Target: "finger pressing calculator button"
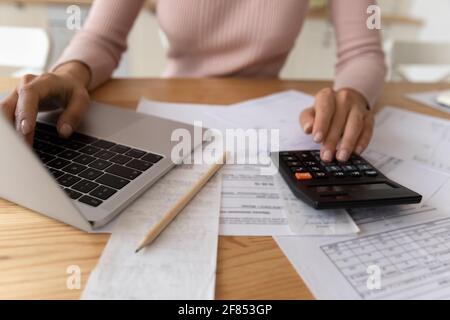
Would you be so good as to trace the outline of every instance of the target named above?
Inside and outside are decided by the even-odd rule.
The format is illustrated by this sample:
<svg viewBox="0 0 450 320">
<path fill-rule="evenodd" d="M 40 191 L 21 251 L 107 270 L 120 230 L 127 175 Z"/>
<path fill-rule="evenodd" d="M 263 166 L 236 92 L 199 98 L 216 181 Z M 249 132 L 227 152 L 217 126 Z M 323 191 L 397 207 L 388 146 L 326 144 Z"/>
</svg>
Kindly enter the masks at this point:
<svg viewBox="0 0 450 320">
<path fill-rule="evenodd" d="M 306 172 L 302 173 L 295 173 L 295 176 L 297 180 L 311 180 L 313 177 L 312 176 L 309 172 Z"/>
<path fill-rule="evenodd" d="M 365 175 L 369 177 L 376 177 L 378 174 L 379 173 L 375 170 L 367 170 L 366 172 L 365 170 Z"/>
</svg>

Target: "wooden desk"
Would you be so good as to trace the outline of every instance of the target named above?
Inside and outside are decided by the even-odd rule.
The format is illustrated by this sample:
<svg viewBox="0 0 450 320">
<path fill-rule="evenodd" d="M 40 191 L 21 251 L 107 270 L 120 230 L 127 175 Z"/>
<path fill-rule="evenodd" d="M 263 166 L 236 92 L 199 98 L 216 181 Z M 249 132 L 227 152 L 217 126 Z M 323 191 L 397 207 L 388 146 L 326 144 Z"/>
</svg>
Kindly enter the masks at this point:
<svg viewBox="0 0 450 320">
<path fill-rule="evenodd" d="M 82 270 L 82 282 L 84 286 L 108 239 L 108 235 L 88 234 L 0 199 L 0 299 L 20 298 L 43 299 L 77 299 L 80 295 L 82 290 L 67 290 L 66 285 L 66 268 L 70 265 L 79 265 Z M 216 293 L 216 299 L 309 299 L 314 298 L 271 237 L 220 237 L 219 248 Z M 228 104 L 288 89 L 296 89 L 312 94 L 330 83 L 323 82 L 223 79 L 181 80 L 115 80 L 111 81 L 93 93 L 93 99 L 134 109 L 140 96 L 163 101 Z M 415 111 L 450 118 L 450 116 L 409 101 L 402 96 L 407 92 L 450 88 L 450 84 L 417 84 L 393 83 L 385 86 L 379 105 L 389 104 L 403 107 Z M 0 78 L 0 92 L 13 88 L 16 80 Z"/>
</svg>

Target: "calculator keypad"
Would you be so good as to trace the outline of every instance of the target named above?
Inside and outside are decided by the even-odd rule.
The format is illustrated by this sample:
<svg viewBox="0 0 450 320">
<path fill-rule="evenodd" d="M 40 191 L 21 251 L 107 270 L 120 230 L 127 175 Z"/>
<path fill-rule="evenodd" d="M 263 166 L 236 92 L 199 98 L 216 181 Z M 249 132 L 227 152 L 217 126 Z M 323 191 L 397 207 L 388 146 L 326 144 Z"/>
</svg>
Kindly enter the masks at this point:
<svg viewBox="0 0 450 320">
<path fill-rule="evenodd" d="M 363 159 L 356 155 L 352 155 L 347 162 L 339 162 L 336 160 L 326 163 L 320 160 L 320 150 L 314 150 L 312 151 L 300 151 L 280 152 L 280 160 L 284 162 L 290 169 L 296 180 L 301 181 L 305 181 L 318 179 L 325 180 L 331 178 L 344 178 L 357 179 L 363 177 L 377 177 L 378 173 L 374 168 Z"/>
</svg>

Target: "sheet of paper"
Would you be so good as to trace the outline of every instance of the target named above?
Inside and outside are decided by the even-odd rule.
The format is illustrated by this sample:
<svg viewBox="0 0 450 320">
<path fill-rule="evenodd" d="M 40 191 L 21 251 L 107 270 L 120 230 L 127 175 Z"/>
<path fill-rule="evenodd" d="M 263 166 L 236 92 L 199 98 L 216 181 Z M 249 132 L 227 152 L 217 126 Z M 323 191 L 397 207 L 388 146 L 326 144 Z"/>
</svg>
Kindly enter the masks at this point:
<svg viewBox="0 0 450 320">
<path fill-rule="evenodd" d="M 418 102 L 435 109 L 448 113 L 450 113 L 450 107 L 444 106 L 436 102 L 436 98 L 443 92 L 439 91 L 432 91 L 430 92 L 424 92 L 408 94 L 407 97 L 412 100 Z"/>
<path fill-rule="evenodd" d="M 196 166 L 183 165 L 175 168 L 121 214 L 114 225 L 111 237 L 96 268 L 92 273 L 83 294 L 83 299 L 214 299 L 220 204 L 221 183 L 220 175 L 213 178 L 153 243 L 138 253 L 134 253 L 137 246 L 147 232 L 173 204 L 176 200 L 180 198 L 205 170 L 207 166 Z"/>
<path fill-rule="evenodd" d="M 226 165 L 222 172 L 222 194 L 220 224 L 220 235 L 227 235 L 257 236 L 280 235 L 291 235 L 292 233 L 288 225 L 284 205 L 282 201 L 280 192 L 275 182 L 276 176 L 266 175 L 260 175 L 260 166 L 254 165 Z"/>
<path fill-rule="evenodd" d="M 220 115 L 223 120 L 234 123 L 239 127 L 244 129 L 253 128 L 278 129 L 280 136 L 280 150 L 318 149 L 318 145 L 313 142 L 311 136 L 305 134 L 299 124 L 299 115 L 304 109 L 313 105 L 314 99 L 312 96 L 296 91 L 292 90 L 278 93 L 232 105 L 233 109 Z"/>
<path fill-rule="evenodd" d="M 404 228 L 376 233 L 351 239 L 333 239 L 285 237 L 276 238 L 277 242 L 314 294 L 319 299 L 450 299 L 450 259 L 448 242 L 450 238 L 450 217 L 444 219 L 421 223 Z"/>
<path fill-rule="evenodd" d="M 137 111 L 147 114 L 193 125 L 197 121 L 202 121 L 203 127 L 217 129 L 223 131 L 227 128 L 235 128 L 234 124 L 224 120 L 225 119 L 220 119 L 220 115 L 227 107 L 219 105 L 191 104 L 183 103 L 174 103 L 154 101 L 142 98 L 138 105 Z"/>
<path fill-rule="evenodd" d="M 177 104 L 151 101 L 145 99 L 141 99 L 137 111 L 145 113 L 191 124 L 195 121 L 201 120 L 204 126 L 210 128 L 215 128 L 220 130 L 241 128 L 239 129 L 278 129 L 280 136 L 280 149 L 284 150 L 303 149 L 311 149 L 318 148 L 318 145 L 313 142 L 311 137 L 304 133 L 299 124 L 299 114 L 306 108 L 312 105 L 314 100 L 312 96 L 296 91 L 292 90 L 282 92 L 232 105 L 227 107 L 213 105 Z"/>
<path fill-rule="evenodd" d="M 450 212 L 448 196 L 450 189 L 450 179 L 448 175 L 418 164 L 413 161 L 404 161 L 380 154 L 371 154 L 372 159 L 383 160 L 385 173 L 390 177 L 424 195 L 422 204 L 350 210 L 351 215 L 361 231 L 358 235 L 345 237 L 276 237 L 276 241 L 316 297 L 320 299 L 409 299 L 420 298 L 427 299 L 450 298 L 450 270 L 448 266 L 450 259 L 448 241 L 450 237 Z M 380 287 L 373 284 L 379 279 Z"/>
<path fill-rule="evenodd" d="M 412 112 L 404 111 L 397 108 L 389 107 L 385 107 L 376 117 L 376 125 L 373 138 L 369 150 L 377 151 L 400 159 L 413 160 L 440 170 L 450 173 L 450 121 L 443 119 L 427 116 Z"/>
</svg>

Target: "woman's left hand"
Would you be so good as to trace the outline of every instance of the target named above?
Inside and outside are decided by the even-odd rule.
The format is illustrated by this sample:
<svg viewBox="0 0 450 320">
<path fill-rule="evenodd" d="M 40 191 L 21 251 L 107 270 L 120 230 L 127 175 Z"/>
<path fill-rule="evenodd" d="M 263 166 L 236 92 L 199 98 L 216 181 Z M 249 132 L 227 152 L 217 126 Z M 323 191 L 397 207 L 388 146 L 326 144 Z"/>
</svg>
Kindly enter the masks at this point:
<svg viewBox="0 0 450 320">
<path fill-rule="evenodd" d="M 359 155 L 367 147 L 371 139 L 373 133 L 374 119 L 373 112 L 368 108 L 368 104 L 365 98 L 358 92 L 352 89 L 342 89 L 336 92 L 330 88 L 325 88 L 318 92 L 315 98 L 315 102 L 313 106 L 304 110 L 300 116 L 300 122 L 303 129 L 307 134 L 312 134 L 315 142 L 322 144 L 321 151 L 321 159 L 326 162 L 331 162 L 335 156 L 341 162 L 347 161 L 353 151 Z"/>
</svg>

